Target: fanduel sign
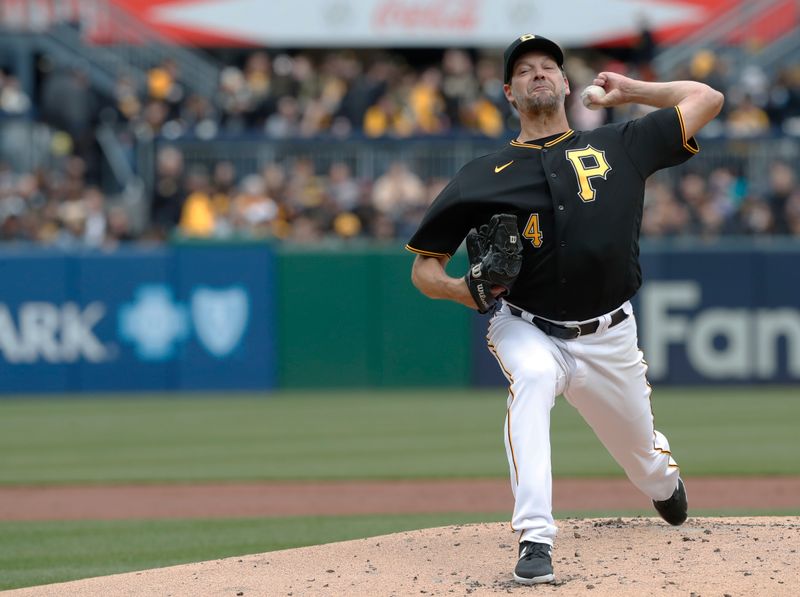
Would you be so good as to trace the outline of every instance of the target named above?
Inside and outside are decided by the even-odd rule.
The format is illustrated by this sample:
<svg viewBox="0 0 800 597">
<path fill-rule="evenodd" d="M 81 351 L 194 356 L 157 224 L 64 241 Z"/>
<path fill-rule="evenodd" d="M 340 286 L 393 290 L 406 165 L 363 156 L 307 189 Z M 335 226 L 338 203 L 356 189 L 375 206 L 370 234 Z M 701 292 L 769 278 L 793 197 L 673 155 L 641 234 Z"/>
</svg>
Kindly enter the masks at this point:
<svg viewBox="0 0 800 597">
<path fill-rule="evenodd" d="M 696 281 L 656 281 L 645 284 L 640 292 L 639 319 L 643 334 L 645 357 L 649 366 L 647 375 L 655 379 L 667 377 L 675 366 L 675 355 L 684 352 L 689 365 L 697 374 L 712 380 L 768 380 L 780 376 L 800 380 L 800 310 L 793 307 L 755 308 L 703 307 L 702 286 Z"/>
</svg>

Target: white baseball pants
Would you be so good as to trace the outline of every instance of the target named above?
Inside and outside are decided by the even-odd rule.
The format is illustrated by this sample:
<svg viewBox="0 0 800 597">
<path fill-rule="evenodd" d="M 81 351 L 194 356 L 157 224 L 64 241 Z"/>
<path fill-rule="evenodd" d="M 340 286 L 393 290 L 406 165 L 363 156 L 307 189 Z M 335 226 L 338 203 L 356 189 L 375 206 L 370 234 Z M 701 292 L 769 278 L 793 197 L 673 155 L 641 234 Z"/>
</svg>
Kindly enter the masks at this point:
<svg viewBox="0 0 800 597">
<path fill-rule="evenodd" d="M 511 313 L 505 303 L 490 321 L 487 338 L 489 349 L 497 359 L 510 384 L 504 433 L 515 505 L 511 525 L 514 530 L 520 532 L 520 541 L 530 541 L 552 545 L 557 532 L 552 513 L 552 485 L 550 439 L 550 411 L 558 395 L 563 394 L 569 403 L 577 409 L 635 486 L 651 499 L 662 500 L 669 498 L 677 486 L 679 469 L 671 457 L 668 440 L 654 428 L 650 399 L 651 388 L 645 377 L 647 367 L 638 346 L 636 323 L 630 301 L 621 306 L 630 317 L 609 329 L 610 313 L 602 316 L 597 332 L 570 340 L 561 340 L 547 335 L 531 323 Z M 567 325 L 585 322 L 556 322 Z"/>
</svg>

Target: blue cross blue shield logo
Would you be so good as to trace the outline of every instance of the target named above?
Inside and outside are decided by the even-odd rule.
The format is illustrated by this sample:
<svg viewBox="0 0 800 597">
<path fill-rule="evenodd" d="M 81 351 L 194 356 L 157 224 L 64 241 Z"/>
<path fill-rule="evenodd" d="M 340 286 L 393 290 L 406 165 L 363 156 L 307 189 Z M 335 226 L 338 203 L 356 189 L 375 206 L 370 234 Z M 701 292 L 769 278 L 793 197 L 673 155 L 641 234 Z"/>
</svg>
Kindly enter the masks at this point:
<svg viewBox="0 0 800 597">
<path fill-rule="evenodd" d="M 224 357 L 231 353 L 239 344 L 246 329 L 249 318 L 249 298 L 245 289 L 239 285 L 221 289 L 201 286 L 195 289 L 192 294 L 190 307 L 192 318 L 197 336 L 201 344 L 208 352 L 217 357 Z"/>
</svg>

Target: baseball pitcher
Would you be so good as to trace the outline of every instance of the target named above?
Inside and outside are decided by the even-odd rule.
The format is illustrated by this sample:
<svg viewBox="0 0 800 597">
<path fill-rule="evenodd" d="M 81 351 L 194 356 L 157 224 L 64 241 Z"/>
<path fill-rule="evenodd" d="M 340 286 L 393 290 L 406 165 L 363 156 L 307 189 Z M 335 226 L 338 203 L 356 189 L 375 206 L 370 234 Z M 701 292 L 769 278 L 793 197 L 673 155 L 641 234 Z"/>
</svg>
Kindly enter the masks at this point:
<svg viewBox="0 0 800 597">
<path fill-rule="evenodd" d="M 681 525 L 687 517 L 687 495 L 666 437 L 654 428 L 646 363 L 638 346 L 636 323 L 630 300 L 640 287 L 639 238 L 646 178 L 657 170 L 682 163 L 700 150 L 693 136 L 720 112 L 724 96 L 706 85 L 694 81 L 642 82 L 611 72 L 600 72 L 592 83 L 603 89 L 589 93 L 587 102 L 598 108 L 637 103 L 655 108 L 642 118 L 586 131 L 571 130 L 565 112 L 565 97 L 571 93 L 560 46 L 544 37 L 526 34 L 511 42 L 504 55 L 505 97 L 520 113 L 520 134 L 501 150 L 467 163 L 434 201 L 406 248 L 416 253 L 411 280 L 428 297 L 455 301 L 490 315 L 487 342 L 509 384 L 504 436 L 515 503 L 511 526 L 519 535 L 519 552 L 513 578 L 524 584 L 554 582 L 551 551 L 557 531 L 552 514 L 549 412 L 561 393 L 581 414 L 636 487 L 652 500 L 657 511 L 669 524 Z M 444 267 L 466 237 L 471 268 L 462 277 L 450 277 Z"/>
</svg>

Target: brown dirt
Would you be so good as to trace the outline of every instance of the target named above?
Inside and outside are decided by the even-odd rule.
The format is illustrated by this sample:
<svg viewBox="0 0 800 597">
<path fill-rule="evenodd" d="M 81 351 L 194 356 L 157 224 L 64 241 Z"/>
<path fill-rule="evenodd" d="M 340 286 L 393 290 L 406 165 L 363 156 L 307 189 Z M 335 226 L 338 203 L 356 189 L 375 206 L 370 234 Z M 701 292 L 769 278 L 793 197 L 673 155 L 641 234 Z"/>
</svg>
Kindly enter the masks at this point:
<svg viewBox="0 0 800 597">
<path fill-rule="evenodd" d="M 692 518 L 678 529 L 652 518 L 562 520 L 553 558 L 558 584 L 524 588 L 510 580 L 516 553 L 515 538 L 507 524 L 470 525 L 422 530 L 372 538 L 95 578 L 4 592 L 8 597 L 221 596 L 345 596 L 494 595 L 501 594 L 615 597 L 650 595 L 744 595 L 797 596 L 800 582 L 800 517 L 755 518 Z M 419 513 L 424 512 L 510 512 L 512 501 L 508 483 L 501 479 L 466 480 L 244 483 L 230 484 L 12 487 L 0 488 L 0 520 L 40 520 L 223 517 Z M 800 478 L 687 478 L 690 509 L 775 509 L 800 511 Z M 555 479 L 554 500 L 558 511 L 650 509 L 649 501 L 625 479 Z"/>
<path fill-rule="evenodd" d="M 800 582 L 800 517 L 761 518 L 694 518 L 678 529 L 653 518 L 564 520 L 553 556 L 557 584 L 524 587 L 510 580 L 516 552 L 514 538 L 507 525 L 495 523 L 422 530 L 372 538 L 184 565 L 10 591 L 8 597 L 25 597 L 192 596 L 347 596 L 494 595 L 498 594 L 615 597 L 652 595 L 715 596 L 767 595 L 777 597 L 797 595 Z"/>
<path fill-rule="evenodd" d="M 512 500 L 509 484 L 505 479 L 459 480 L 284 482 L 221 484 L 0 487 L 0 520 L 43 520 L 291 516 L 466 512 L 511 512 Z M 776 477 L 772 478 L 686 478 L 690 505 L 693 510 L 772 509 L 800 511 L 800 477 Z M 557 512 L 589 510 L 599 511 L 648 510 L 650 502 L 625 479 L 555 479 L 554 484 L 554 502 Z"/>
</svg>

